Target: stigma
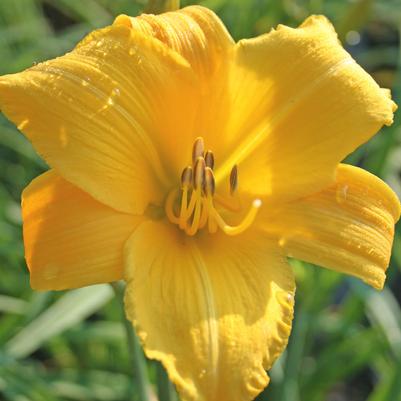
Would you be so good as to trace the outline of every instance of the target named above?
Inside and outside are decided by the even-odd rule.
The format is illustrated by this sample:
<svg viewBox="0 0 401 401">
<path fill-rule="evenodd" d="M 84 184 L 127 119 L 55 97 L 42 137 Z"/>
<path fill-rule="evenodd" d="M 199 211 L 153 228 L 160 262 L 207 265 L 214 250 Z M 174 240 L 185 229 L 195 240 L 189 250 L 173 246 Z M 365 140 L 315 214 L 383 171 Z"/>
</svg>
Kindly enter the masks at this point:
<svg viewBox="0 0 401 401">
<path fill-rule="evenodd" d="M 222 209 L 233 212 L 238 212 L 242 210 L 238 203 L 237 195 L 238 187 L 238 170 L 236 165 L 233 166 L 229 179 L 229 186 L 231 199 L 225 198 L 216 193 L 216 185 L 214 175 L 214 166 L 215 162 L 213 152 L 210 150 L 205 151 L 203 138 L 199 137 L 194 142 L 192 153 L 192 164 L 184 168 L 181 175 L 180 188 L 173 189 L 168 195 L 165 204 L 165 208 L 166 214 L 171 223 L 175 224 L 188 235 L 192 236 L 202 229 L 206 229 L 211 233 L 215 233 L 220 229 L 228 235 L 236 235 L 240 234 L 250 227 L 254 221 L 258 211 L 262 203 L 260 199 L 255 199 L 252 203 L 247 213 L 240 224 L 234 226 L 227 224 L 219 212 L 216 208 L 216 204 Z"/>
</svg>

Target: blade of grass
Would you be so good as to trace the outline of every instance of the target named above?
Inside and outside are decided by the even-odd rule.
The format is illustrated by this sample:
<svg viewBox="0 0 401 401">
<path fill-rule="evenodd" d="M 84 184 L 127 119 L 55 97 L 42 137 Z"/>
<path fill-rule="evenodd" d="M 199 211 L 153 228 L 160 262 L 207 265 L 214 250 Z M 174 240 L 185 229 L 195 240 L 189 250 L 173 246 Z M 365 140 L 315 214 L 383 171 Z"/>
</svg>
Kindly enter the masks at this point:
<svg viewBox="0 0 401 401">
<path fill-rule="evenodd" d="M 126 319 L 124 305 L 124 284 L 120 282 L 110 284 L 121 306 L 121 320 L 125 328 L 129 353 L 131 360 L 132 369 L 134 373 L 134 378 L 136 382 L 138 391 L 138 401 L 150 401 L 150 389 L 146 369 L 146 362 L 138 339 L 134 331 L 132 324 Z"/>
<path fill-rule="evenodd" d="M 289 345 L 287 351 L 287 357 L 285 362 L 284 375 L 284 379 L 281 385 L 281 395 L 278 400 L 285 401 L 299 401 L 300 398 L 298 378 L 301 370 L 301 366 L 306 338 L 306 334 L 308 330 L 309 322 L 309 318 L 306 310 L 301 307 L 296 311 Z"/>
<path fill-rule="evenodd" d="M 5 351 L 15 358 L 23 358 L 29 355 L 36 350 L 46 341 L 52 337 L 75 325 L 95 312 L 99 309 L 112 298 L 112 292 L 109 286 L 105 285 L 96 285 L 94 286 L 82 288 L 68 292 L 59 299 L 41 314 L 26 326 L 10 340 L 5 344 Z"/>
<path fill-rule="evenodd" d="M 19 314 L 24 314 L 26 310 L 27 303 L 24 301 L 20 299 L 3 295 L 0 295 L 0 312 L 12 313 Z"/>
<path fill-rule="evenodd" d="M 157 381 L 158 397 L 159 401 L 175 401 L 176 399 L 174 389 L 171 382 L 170 382 L 165 370 L 164 370 L 163 366 L 159 363 L 157 366 Z"/>
</svg>

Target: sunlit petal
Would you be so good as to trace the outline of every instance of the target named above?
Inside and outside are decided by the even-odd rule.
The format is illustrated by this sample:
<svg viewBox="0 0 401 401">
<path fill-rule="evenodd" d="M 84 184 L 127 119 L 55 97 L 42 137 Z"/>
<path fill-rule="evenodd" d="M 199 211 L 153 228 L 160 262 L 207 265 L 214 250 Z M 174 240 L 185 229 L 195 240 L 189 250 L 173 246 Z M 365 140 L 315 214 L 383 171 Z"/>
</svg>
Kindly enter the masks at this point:
<svg viewBox="0 0 401 401">
<path fill-rule="evenodd" d="M 333 182 L 337 164 L 348 154 L 376 133 L 383 124 L 391 124 L 395 105 L 390 99 L 388 91 L 381 89 L 374 81 L 351 57 L 341 46 L 332 25 L 323 17 L 314 16 L 309 18 L 297 29 L 281 26 L 269 33 L 255 39 L 243 40 L 238 43 L 234 64 L 229 74 L 225 104 L 219 109 L 226 111 L 225 118 L 227 122 L 217 127 L 216 138 L 225 155 L 225 164 L 217 172 L 217 182 L 228 176 L 233 164 L 239 164 L 240 188 L 255 194 L 266 196 L 266 201 L 277 202 L 293 199 L 318 191 Z"/>
</svg>

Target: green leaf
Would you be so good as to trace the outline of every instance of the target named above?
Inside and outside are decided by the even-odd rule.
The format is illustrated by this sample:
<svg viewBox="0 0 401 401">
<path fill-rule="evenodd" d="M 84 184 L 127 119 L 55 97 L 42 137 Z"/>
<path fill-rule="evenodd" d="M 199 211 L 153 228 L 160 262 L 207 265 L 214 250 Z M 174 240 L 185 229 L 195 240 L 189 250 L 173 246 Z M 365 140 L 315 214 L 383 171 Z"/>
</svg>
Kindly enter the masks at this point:
<svg viewBox="0 0 401 401">
<path fill-rule="evenodd" d="M 5 349 L 8 354 L 16 358 L 23 358 L 35 351 L 46 341 L 79 323 L 98 310 L 113 297 L 113 292 L 108 285 L 96 285 L 92 286 L 70 291 L 65 294 L 35 319 L 25 327 L 6 344 Z"/>
</svg>

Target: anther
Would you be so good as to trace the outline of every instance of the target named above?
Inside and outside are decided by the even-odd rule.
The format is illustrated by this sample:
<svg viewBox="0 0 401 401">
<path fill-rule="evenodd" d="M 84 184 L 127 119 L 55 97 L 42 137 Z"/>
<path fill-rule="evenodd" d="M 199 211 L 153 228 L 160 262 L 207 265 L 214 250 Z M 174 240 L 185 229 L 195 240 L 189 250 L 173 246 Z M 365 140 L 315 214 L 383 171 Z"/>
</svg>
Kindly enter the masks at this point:
<svg viewBox="0 0 401 401">
<path fill-rule="evenodd" d="M 213 172 L 211 168 L 210 167 L 206 167 L 205 172 L 205 178 L 204 191 L 207 196 L 213 196 L 215 192 L 215 181 Z"/>
<path fill-rule="evenodd" d="M 238 172 L 237 165 L 234 165 L 231 171 L 230 176 L 230 194 L 233 195 L 237 189 L 238 187 Z"/>
<path fill-rule="evenodd" d="M 202 137 L 198 137 L 195 141 L 193 146 L 192 157 L 192 161 L 194 165 L 199 157 L 203 157 L 204 155 L 204 141 Z"/>
<path fill-rule="evenodd" d="M 210 150 L 208 150 L 205 155 L 205 160 L 206 166 L 211 168 L 213 171 L 214 165 L 214 156 L 212 151 Z"/>
<path fill-rule="evenodd" d="M 203 157 L 198 157 L 196 160 L 194 169 L 193 178 L 193 184 L 195 189 L 201 189 L 204 187 L 205 177 L 205 161 Z"/>
<path fill-rule="evenodd" d="M 192 180 L 192 175 L 193 175 L 191 166 L 187 166 L 183 171 L 181 175 L 181 186 L 182 188 L 186 187 L 190 187 Z"/>
</svg>

